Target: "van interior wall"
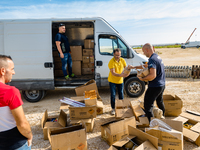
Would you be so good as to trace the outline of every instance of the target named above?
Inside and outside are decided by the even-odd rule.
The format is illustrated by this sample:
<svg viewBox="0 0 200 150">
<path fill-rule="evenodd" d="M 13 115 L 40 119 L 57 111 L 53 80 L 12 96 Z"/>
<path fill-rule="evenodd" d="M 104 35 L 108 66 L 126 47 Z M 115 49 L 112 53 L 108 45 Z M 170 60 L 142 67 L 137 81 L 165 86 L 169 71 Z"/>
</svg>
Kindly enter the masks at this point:
<svg viewBox="0 0 200 150">
<path fill-rule="evenodd" d="M 94 39 L 94 26 L 93 22 L 54 22 L 52 25 L 52 46 L 54 65 L 54 78 L 57 79 L 61 79 L 63 78 L 62 65 L 60 57 L 59 57 L 55 42 L 55 37 L 58 32 L 58 27 L 59 23 L 61 23 L 65 24 L 66 31 L 65 34 L 68 38 L 70 46 L 79 46 L 80 49 L 81 47 L 81 55 L 82 55 L 82 51 L 85 47 L 84 46 L 84 40 L 87 39 Z M 82 69 L 82 66 L 85 66 L 82 61 L 82 56 L 78 61 L 76 56 L 75 60 L 74 61 L 72 56 L 72 62 L 73 60 L 74 68 L 72 65 L 72 71 L 76 71 L 75 72 L 79 71 L 77 74 L 78 79 L 94 79 L 94 70 L 92 74 L 84 75 L 81 73 L 80 73 Z M 78 56 L 78 52 L 79 51 L 75 52 Z M 93 66 L 93 71 L 94 69 L 94 64 Z M 93 51 L 94 53 L 94 48 Z M 76 64 L 76 69 L 75 67 Z"/>
</svg>

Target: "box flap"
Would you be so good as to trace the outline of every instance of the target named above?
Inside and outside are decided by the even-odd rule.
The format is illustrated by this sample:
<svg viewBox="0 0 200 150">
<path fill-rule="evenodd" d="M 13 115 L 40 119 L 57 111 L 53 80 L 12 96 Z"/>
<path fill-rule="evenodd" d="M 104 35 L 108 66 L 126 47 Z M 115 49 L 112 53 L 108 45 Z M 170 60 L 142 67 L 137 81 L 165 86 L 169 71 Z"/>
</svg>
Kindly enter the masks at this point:
<svg viewBox="0 0 200 150">
<path fill-rule="evenodd" d="M 198 133 L 200 133 L 200 122 L 198 122 L 198 123 L 194 125 L 194 126 L 189 129 L 192 130 Z"/>
<path fill-rule="evenodd" d="M 60 110 L 60 114 L 58 119 L 58 123 L 62 126 L 65 127 L 67 126 L 67 114 L 62 110 Z"/>
<path fill-rule="evenodd" d="M 133 150 L 156 150 L 158 149 L 154 147 L 151 142 L 147 140 L 148 141 L 146 141 L 138 146 L 138 147 Z"/>
<path fill-rule="evenodd" d="M 62 126 L 57 122 L 46 122 L 44 128 L 52 128 L 56 127 L 54 128 L 59 127 L 64 127 Z"/>
<path fill-rule="evenodd" d="M 173 120 L 167 119 L 162 119 L 160 120 L 164 122 L 174 129 L 178 131 L 183 132 L 183 126 L 182 121 Z"/>
<path fill-rule="evenodd" d="M 122 100 L 115 100 L 115 106 L 116 110 L 118 108 L 125 108 L 130 107 L 130 100 L 126 99 Z"/>
<path fill-rule="evenodd" d="M 130 135 L 128 136 L 127 136 L 114 143 L 113 146 L 120 147 L 121 147 L 130 141 L 128 140 L 131 139 L 132 139 L 136 137 L 137 136 Z"/>
<path fill-rule="evenodd" d="M 97 99 L 85 99 L 85 101 L 84 101 L 86 106 L 96 106 L 97 104 Z"/>
<path fill-rule="evenodd" d="M 133 111 L 131 108 L 123 108 L 125 109 L 121 108 L 116 108 L 115 111 L 115 117 L 118 118 L 129 118 L 133 116 L 134 116 Z"/>
<path fill-rule="evenodd" d="M 179 115 L 181 116 L 188 119 L 200 122 L 200 116 L 192 114 L 185 112 L 183 112 Z"/>
<path fill-rule="evenodd" d="M 69 105 L 61 102 L 60 109 L 69 109 Z"/>
<path fill-rule="evenodd" d="M 93 119 L 76 119 L 74 120 L 69 121 L 72 123 L 70 124 L 72 124 L 85 122 L 86 123 L 91 123 Z"/>
<path fill-rule="evenodd" d="M 41 120 L 41 125 L 42 129 L 43 129 L 48 118 L 48 115 L 47 110 L 46 110 Z"/>
<path fill-rule="evenodd" d="M 155 147 L 158 149 L 158 138 L 157 138 L 142 131 L 138 129 L 136 129 L 136 128 L 132 126 L 128 126 L 129 135 L 133 135 L 137 137 L 138 139 L 142 141 L 146 141 L 149 140 L 153 145 Z"/>
<path fill-rule="evenodd" d="M 179 116 L 175 118 L 172 120 L 181 121 L 183 123 L 187 122 L 189 119 Z"/>
<path fill-rule="evenodd" d="M 176 98 L 174 96 L 170 95 L 163 95 L 163 100 L 174 100 Z"/>
<path fill-rule="evenodd" d="M 199 134 L 191 130 L 184 128 L 183 129 L 183 133 L 184 137 L 186 137 L 194 142 L 196 141 L 199 136 Z"/>
<path fill-rule="evenodd" d="M 139 123 L 145 125 L 149 125 L 149 121 L 147 117 L 139 117 Z"/>
<path fill-rule="evenodd" d="M 145 115 L 145 113 L 141 107 L 139 106 L 141 105 L 135 105 L 133 106 L 132 106 L 134 114 L 138 120 L 139 115 L 140 116 Z"/>
<path fill-rule="evenodd" d="M 77 101 L 84 101 L 85 97 L 84 99 L 84 96 L 77 96 L 75 97 L 71 97 L 69 98 Z"/>
</svg>

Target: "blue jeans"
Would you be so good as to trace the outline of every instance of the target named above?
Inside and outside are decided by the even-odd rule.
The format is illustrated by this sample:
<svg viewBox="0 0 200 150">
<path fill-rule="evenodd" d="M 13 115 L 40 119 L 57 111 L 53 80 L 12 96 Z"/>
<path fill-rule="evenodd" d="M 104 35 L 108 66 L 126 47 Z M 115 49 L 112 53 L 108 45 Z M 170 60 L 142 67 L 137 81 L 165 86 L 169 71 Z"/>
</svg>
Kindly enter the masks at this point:
<svg viewBox="0 0 200 150">
<path fill-rule="evenodd" d="M 62 69 L 64 76 L 67 76 L 67 68 L 66 70 L 68 64 L 68 71 L 70 76 L 72 73 L 72 61 L 71 54 L 69 53 L 62 53 L 64 54 L 64 58 L 61 58 L 62 65 Z M 59 55 L 60 57 L 60 54 Z"/>
<path fill-rule="evenodd" d="M 115 109 L 115 102 L 116 88 L 117 87 L 119 99 L 122 100 L 123 100 L 124 96 L 123 95 L 123 83 L 121 84 L 117 84 L 109 82 L 110 89 L 111 95 L 111 105 L 112 109 Z"/>
<path fill-rule="evenodd" d="M 31 146 L 28 146 L 28 142 L 27 141 L 24 145 L 17 149 L 15 150 L 31 150 Z"/>
</svg>

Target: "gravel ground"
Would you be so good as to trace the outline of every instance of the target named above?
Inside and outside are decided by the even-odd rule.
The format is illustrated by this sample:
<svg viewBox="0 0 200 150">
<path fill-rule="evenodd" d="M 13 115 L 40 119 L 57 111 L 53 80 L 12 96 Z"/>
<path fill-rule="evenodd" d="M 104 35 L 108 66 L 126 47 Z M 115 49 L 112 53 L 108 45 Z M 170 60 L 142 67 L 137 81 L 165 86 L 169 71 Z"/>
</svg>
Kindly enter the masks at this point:
<svg viewBox="0 0 200 150">
<path fill-rule="evenodd" d="M 51 148 L 49 141 L 43 139 L 43 132 L 40 123 L 40 121 L 46 109 L 47 109 L 49 114 L 58 114 L 59 112 L 60 102 L 57 100 L 63 97 L 63 96 L 68 97 L 76 96 L 74 89 L 63 90 L 59 89 L 59 90 L 48 91 L 44 99 L 39 102 L 35 103 L 30 103 L 23 99 L 24 103 L 23 107 L 27 118 L 31 126 L 33 133 L 33 140 L 32 149 L 50 150 Z M 200 79 L 194 79 L 196 80 L 191 79 L 167 78 L 166 81 L 166 88 L 164 94 L 168 94 L 177 95 L 183 100 L 183 110 L 187 109 L 198 112 L 200 113 Z M 99 93 L 103 101 L 104 107 L 104 114 L 98 115 L 95 121 L 95 124 L 93 132 L 87 134 L 88 150 L 104 150 L 109 148 L 107 143 L 101 139 L 101 132 L 100 125 L 114 118 L 109 114 L 110 108 L 109 92 L 109 88 L 100 88 Z M 179 49 L 160 49 L 156 50 L 163 60 L 166 65 L 173 65 L 171 66 L 180 65 L 200 65 L 200 61 L 199 57 L 200 51 L 197 49 L 187 49 L 183 50 L 178 48 Z M 190 142 L 184 141 L 184 150 L 195 150 L 200 149 L 198 146 Z M 130 98 L 125 96 L 125 99 L 129 99 L 134 105 L 139 104 L 138 100 L 143 101 L 144 94 L 140 98 Z M 142 53 L 141 50 L 136 50 L 140 53 Z"/>
</svg>

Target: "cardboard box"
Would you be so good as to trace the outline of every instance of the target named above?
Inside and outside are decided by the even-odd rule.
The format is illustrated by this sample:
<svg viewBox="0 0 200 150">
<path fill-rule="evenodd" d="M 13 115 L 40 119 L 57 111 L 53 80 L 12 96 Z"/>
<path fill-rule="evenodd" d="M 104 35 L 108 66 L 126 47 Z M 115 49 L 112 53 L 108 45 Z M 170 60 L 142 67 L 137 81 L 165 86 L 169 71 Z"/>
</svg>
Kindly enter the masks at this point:
<svg viewBox="0 0 200 150">
<path fill-rule="evenodd" d="M 93 49 L 94 47 L 94 39 L 85 39 L 84 42 L 84 48 L 87 49 Z"/>
<path fill-rule="evenodd" d="M 70 46 L 72 60 L 77 61 L 82 61 L 82 46 Z"/>
<path fill-rule="evenodd" d="M 167 150 L 171 149 L 176 150 L 183 150 L 183 135 L 182 130 L 183 130 L 182 126 L 182 122 L 173 120 L 165 119 L 163 120 L 161 120 L 173 128 L 170 132 L 170 130 L 160 130 L 157 126 L 153 128 L 147 128 L 146 127 L 145 132 L 158 138 L 158 146 L 162 147 L 162 150 Z M 177 130 L 174 130 L 175 129 Z"/>
<path fill-rule="evenodd" d="M 145 113 L 141 107 L 139 106 L 141 105 L 134 105 L 133 107 L 132 105 L 133 112 L 135 116 L 137 121 L 139 121 L 139 117 L 146 115 L 145 114 Z"/>
<path fill-rule="evenodd" d="M 79 126 L 74 126 L 61 129 L 58 129 L 53 131 L 49 131 L 48 134 L 49 139 L 52 149 L 53 150 L 68 150 L 66 149 L 75 150 L 87 150 L 87 139 L 86 134 L 85 127 L 81 125 L 77 125 Z"/>
<path fill-rule="evenodd" d="M 176 94 L 175 97 L 171 95 L 163 95 L 163 99 L 165 107 L 165 116 L 179 116 L 182 112 L 183 102 Z"/>
<path fill-rule="evenodd" d="M 119 119 L 122 118 L 129 118 L 133 116 L 134 116 L 131 102 L 130 101 L 130 100 L 125 99 L 123 100 L 115 100 L 115 118 Z"/>
<path fill-rule="evenodd" d="M 75 88 L 76 95 L 79 96 L 84 96 L 84 92 L 86 91 L 95 90 L 97 91 L 97 100 L 98 100 L 102 101 L 100 96 L 98 92 L 98 89 L 96 85 L 96 81 L 92 79 L 93 80 L 91 80 L 87 82 L 83 85 L 79 86 L 80 87 Z"/>
<path fill-rule="evenodd" d="M 93 49 L 83 49 L 83 56 L 95 55 L 93 53 Z"/>
<path fill-rule="evenodd" d="M 75 120 L 71 120 L 70 124 L 71 123 L 73 125 L 78 125 L 82 123 L 84 123 L 86 128 L 86 132 L 89 133 L 87 132 L 92 132 L 94 127 L 94 118 L 90 118 L 92 119 L 87 119 Z"/>
<path fill-rule="evenodd" d="M 48 140 L 48 129 L 54 130 L 55 129 L 62 128 L 67 126 L 67 114 L 62 110 L 61 110 L 59 115 L 48 116 L 48 114 L 47 110 L 46 110 L 41 120 L 41 126 L 43 130 L 44 140 Z M 54 118 L 58 118 L 57 122 L 52 122 L 51 119 Z"/>
<path fill-rule="evenodd" d="M 72 73 L 74 73 L 76 75 L 81 75 L 81 61 L 72 61 Z"/>
<path fill-rule="evenodd" d="M 131 139 L 131 141 L 138 145 L 139 146 L 133 149 L 136 150 L 157 150 L 158 148 L 158 138 L 157 138 L 146 133 L 140 130 L 135 128 L 135 127 L 129 125 L 128 128 L 128 136 L 127 136 L 120 140 L 114 143 L 108 150 L 118 150 L 123 147 L 123 149 L 125 145 L 130 141 L 129 139 Z"/>
<path fill-rule="evenodd" d="M 200 116 L 197 116 L 197 115 L 185 112 L 182 113 L 176 118 L 173 120 L 181 121 L 183 125 L 187 123 L 187 124 L 191 124 L 192 126 L 191 128 L 187 128 L 183 127 L 183 133 L 184 139 L 191 142 L 196 144 L 196 145 L 200 146 Z"/>
<path fill-rule="evenodd" d="M 85 75 L 89 75 L 94 74 L 94 68 L 82 68 L 82 74 Z"/>
<path fill-rule="evenodd" d="M 138 117 L 138 121 L 136 123 L 137 128 L 140 128 L 149 127 L 149 121 L 147 117 Z"/>
<path fill-rule="evenodd" d="M 136 127 L 135 117 L 130 117 L 132 118 L 128 118 L 121 120 L 116 120 L 109 122 L 106 123 L 101 125 L 101 136 L 110 146 L 117 141 L 121 139 L 128 134 L 128 125 L 130 125 L 134 127 Z"/>
<path fill-rule="evenodd" d="M 82 62 L 85 63 L 90 63 L 90 57 L 88 56 L 82 56 Z"/>
</svg>

